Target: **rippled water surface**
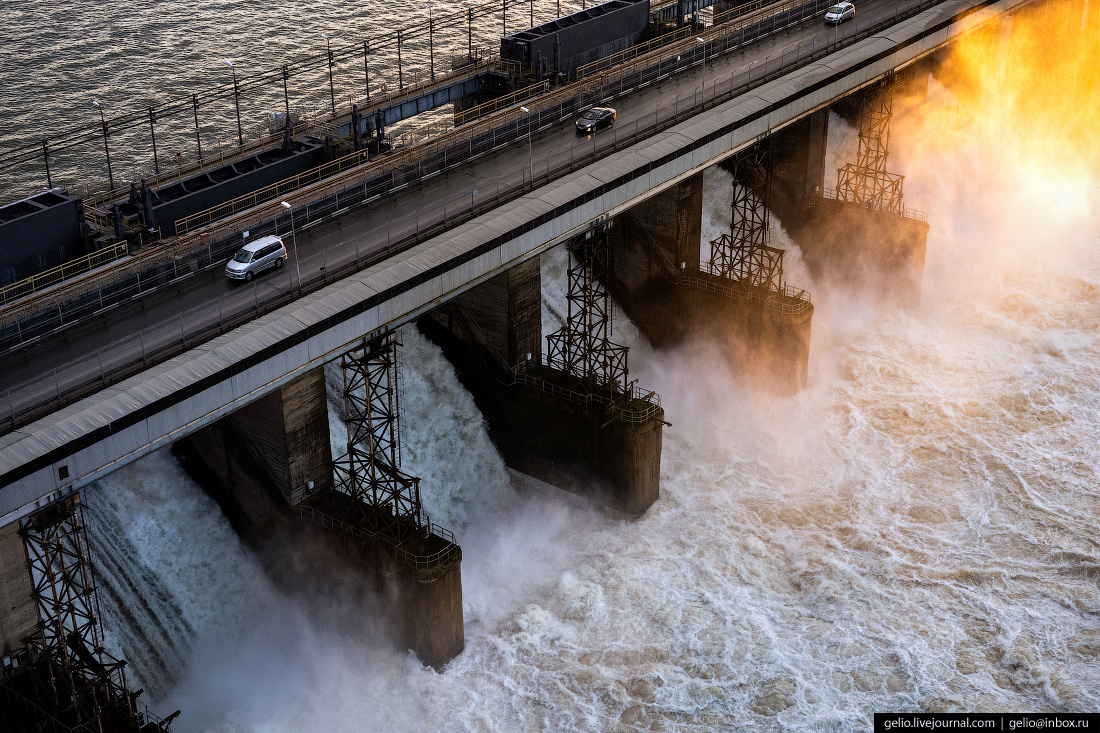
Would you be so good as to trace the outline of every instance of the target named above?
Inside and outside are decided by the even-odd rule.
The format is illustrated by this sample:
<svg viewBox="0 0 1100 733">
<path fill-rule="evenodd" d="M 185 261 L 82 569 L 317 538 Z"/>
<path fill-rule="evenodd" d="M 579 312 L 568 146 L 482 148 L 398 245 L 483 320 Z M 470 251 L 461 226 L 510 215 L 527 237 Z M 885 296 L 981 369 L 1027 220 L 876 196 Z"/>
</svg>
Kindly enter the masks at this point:
<svg viewBox="0 0 1100 733">
<path fill-rule="evenodd" d="M 234 73 L 224 62 L 230 59 L 241 79 L 325 53 L 328 42 L 334 50 L 378 40 L 369 58 L 371 90 L 376 94 L 384 81 L 392 91 L 399 85 L 395 42 L 382 48 L 380 39 L 400 28 L 415 35 L 402 46 L 402 72 L 405 83 L 429 71 L 428 10 L 425 3 L 343 3 L 321 0 L 304 3 L 213 0 L 199 4 L 180 1 L 75 0 L 62 6 L 47 0 L 6 0 L 0 6 L 0 151 L 40 142 L 76 128 L 91 133 L 87 141 L 68 151 L 52 145 L 51 170 L 55 185 L 76 186 L 108 177 L 98 112 L 92 101 L 99 101 L 108 119 L 181 99 L 184 105 L 173 114 L 157 118 L 156 130 L 160 165 L 170 167 L 177 152 L 187 161 L 197 156 L 194 115 L 187 101 L 191 95 L 223 85 L 230 90 Z M 498 49 L 501 32 L 527 28 L 533 15 L 536 24 L 579 8 L 581 3 L 536 0 L 532 3 L 510 3 L 503 23 L 499 4 L 432 0 L 435 70 L 449 69 L 450 59 L 473 48 Z M 113 132 L 109 141 L 116 184 L 154 166 L 149 128 L 142 123 L 132 130 Z M 235 110 L 230 95 L 199 107 L 199 126 L 204 155 L 237 142 Z M 292 114 L 312 115 L 331 106 L 327 67 L 323 62 L 309 71 L 292 75 L 289 87 Z M 281 77 L 260 89 L 241 94 L 242 125 L 246 140 L 267 129 L 268 114 L 285 109 Z M 41 160 L 0 172 L 0 203 L 30 195 L 46 184 L 45 167 Z M 365 100 L 367 75 L 361 54 L 335 64 L 333 78 L 337 104 Z M 472 6 L 494 8 L 493 14 L 479 17 L 470 34 L 466 24 L 434 22 Z M 410 130 L 431 121 L 425 118 L 402 128 Z"/>
</svg>

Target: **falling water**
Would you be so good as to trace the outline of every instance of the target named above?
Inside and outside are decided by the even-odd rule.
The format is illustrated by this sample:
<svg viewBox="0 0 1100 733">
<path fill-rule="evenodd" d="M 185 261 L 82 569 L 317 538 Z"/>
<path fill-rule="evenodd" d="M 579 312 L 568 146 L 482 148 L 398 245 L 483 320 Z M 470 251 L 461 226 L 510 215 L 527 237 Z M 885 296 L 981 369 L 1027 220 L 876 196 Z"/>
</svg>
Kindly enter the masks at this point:
<svg viewBox="0 0 1100 733">
<path fill-rule="evenodd" d="M 105 591 L 106 627 L 159 707 L 185 710 L 175 730 L 253 731 L 772 730 L 866 730 L 874 710 L 1094 710 L 1100 707 L 1100 549 L 1095 526 L 1100 507 L 1100 272 L 1096 186 L 1042 190 L 1023 185 L 989 140 L 963 138 L 954 153 L 920 152 L 897 135 L 891 167 L 908 172 L 906 195 L 931 221 L 922 305 L 907 313 L 856 301 L 822 283 L 805 282 L 815 301 L 809 388 L 791 398 L 772 397 L 743 387 L 705 345 L 654 353 L 624 323 L 615 338 L 631 345 L 631 372 L 660 393 L 667 414 L 660 500 L 637 522 L 620 521 L 551 496 L 515 496 L 478 413 L 439 351 L 410 327 L 402 332 L 407 470 L 422 475 L 432 518 L 457 530 L 462 544 L 466 650 L 440 673 L 424 668 L 369 624 L 369 600 L 349 593 L 333 604 L 274 589 L 215 508 L 163 453 L 102 480 L 88 498 L 105 565 L 124 569 Z M 562 320 L 565 258 L 559 253 L 545 259 L 546 329 Z M 729 181 L 708 173 L 705 240 L 722 221 Z M 830 149 L 851 145 L 854 131 L 836 117 L 830 124 Z"/>
</svg>

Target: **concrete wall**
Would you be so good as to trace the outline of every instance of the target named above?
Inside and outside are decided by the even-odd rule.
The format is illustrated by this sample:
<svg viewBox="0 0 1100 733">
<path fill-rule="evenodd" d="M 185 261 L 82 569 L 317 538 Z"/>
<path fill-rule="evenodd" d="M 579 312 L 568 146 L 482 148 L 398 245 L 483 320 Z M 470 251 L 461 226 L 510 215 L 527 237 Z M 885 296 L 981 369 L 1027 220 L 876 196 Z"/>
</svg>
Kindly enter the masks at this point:
<svg viewBox="0 0 1100 733">
<path fill-rule="evenodd" d="M 656 243 L 666 254 L 674 266 L 686 272 L 698 272 L 700 263 L 701 221 L 703 186 L 702 173 L 699 173 L 642 202 L 631 210 L 633 214 L 654 239 Z M 627 268 L 638 267 L 640 263 L 623 260 L 622 264 Z M 621 261 L 616 260 L 616 268 Z"/>
<path fill-rule="evenodd" d="M 250 539 L 265 536 L 284 523 L 290 507 L 302 499 L 309 481 L 314 482 L 313 491 L 322 491 L 332 486 L 332 464 L 324 373 L 323 368 L 317 368 L 181 441 L 175 448 L 185 466 L 218 502 L 239 532 Z"/>
<path fill-rule="evenodd" d="M 542 355 L 541 288 L 540 266 L 538 257 L 523 263 L 456 297 L 453 302 L 461 311 L 455 314 L 437 313 L 442 322 L 464 317 L 471 319 L 477 324 L 476 335 L 485 339 L 483 345 L 500 357 L 510 367 L 529 359 L 539 363 Z"/>
<path fill-rule="evenodd" d="M 653 264 L 655 258 L 638 221 L 624 215 L 618 221 L 612 239 L 616 264 L 610 288 L 616 301 L 651 344 L 658 348 L 671 348 L 694 339 L 704 339 L 718 345 L 736 376 L 755 387 L 782 394 L 791 394 L 805 387 L 807 382 L 812 306 L 804 313 L 794 314 L 766 307 L 763 300 L 733 297 L 733 283 L 704 273 L 688 273 L 676 283 Z"/>
<path fill-rule="evenodd" d="M 450 331 L 445 318 L 421 318 L 420 329 L 442 348 L 486 420 L 489 435 L 509 468 L 570 492 L 588 497 L 592 502 L 631 516 L 642 515 L 658 497 L 663 413 L 641 425 L 633 426 L 610 420 L 603 407 L 579 405 L 524 386 L 505 384 L 475 345 L 471 345 L 460 330 Z M 566 382 L 532 362 L 527 371 L 544 379 Z"/>
<path fill-rule="evenodd" d="M 803 259 L 814 279 L 815 286 L 836 289 L 887 304 L 907 308 L 920 303 L 927 238 L 929 227 L 926 222 L 903 218 L 895 214 L 868 211 L 862 204 L 826 200 L 819 205 L 783 222 L 789 235 L 800 247 Z"/>
<path fill-rule="evenodd" d="M 16 522 L 0 528 L 0 654 L 5 655 L 23 646 L 22 639 L 32 633 L 37 627 L 37 610 L 31 596 L 32 584 L 26 564 L 24 550 Z"/>
</svg>

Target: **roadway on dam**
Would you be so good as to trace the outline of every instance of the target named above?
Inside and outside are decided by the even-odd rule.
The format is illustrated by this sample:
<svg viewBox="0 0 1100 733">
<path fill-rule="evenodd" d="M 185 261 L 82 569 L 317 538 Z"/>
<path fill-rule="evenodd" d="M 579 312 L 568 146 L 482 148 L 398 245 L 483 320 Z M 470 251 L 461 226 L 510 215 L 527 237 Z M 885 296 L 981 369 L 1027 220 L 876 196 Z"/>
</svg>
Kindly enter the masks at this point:
<svg viewBox="0 0 1100 733">
<path fill-rule="evenodd" d="M 857 20 L 837 28 L 825 25 L 820 16 L 691 69 L 610 102 L 619 111 L 615 126 L 590 136 L 578 136 L 571 119 L 536 133 L 529 142 L 522 141 L 313 227 L 284 238 L 291 256 L 283 270 L 259 276 L 250 286 L 228 282 L 219 267 L 189 277 L 0 359 L 0 390 L 20 411 L 28 404 L 48 401 L 67 388 L 63 376 L 49 378 L 54 368 L 98 352 L 104 355 L 100 360 L 86 359 L 87 368 L 111 370 L 120 360 L 143 361 L 143 353 L 156 351 L 164 342 L 219 322 L 224 313 L 240 309 L 242 303 L 261 303 L 282 297 L 295 289 L 299 274 L 307 283 L 323 270 L 332 270 L 387 248 L 388 243 L 416 233 L 430 210 L 435 217 L 450 204 L 452 211 L 522 184 L 534 172 L 545 171 L 551 159 L 613 148 L 619 131 L 696 101 L 704 77 L 708 90 L 717 82 L 719 89 L 734 76 L 738 85 L 747 73 L 759 73 L 785 51 L 827 44 L 881 21 L 905 5 L 895 0 L 871 0 L 859 4 Z M 0 396 L 0 413 L 8 407 Z"/>
</svg>

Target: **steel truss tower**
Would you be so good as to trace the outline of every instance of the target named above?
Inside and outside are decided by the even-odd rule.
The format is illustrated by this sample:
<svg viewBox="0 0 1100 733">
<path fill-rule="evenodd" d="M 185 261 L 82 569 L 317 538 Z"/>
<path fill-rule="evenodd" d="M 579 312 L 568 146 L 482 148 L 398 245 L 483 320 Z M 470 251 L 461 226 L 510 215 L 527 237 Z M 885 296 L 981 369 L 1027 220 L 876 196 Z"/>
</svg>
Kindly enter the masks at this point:
<svg viewBox="0 0 1100 733">
<path fill-rule="evenodd" d="M 846 165 L 838 170 L 837 195 L 838 200 L 865 204 L 870 210 L 903 214 L 902 198 L 904 176 L 886 172 L 893 96 L 893 86 L 890 80 L 886 80 L 865 95 L 861 103 L 859 117 L 860 128 L 856 163 Z"/>
<path fill-rule="evenodd" d="M 771 145 L 761 144 L 738 153 L 733 160 L 734 173 L 731 232 L 711 241 L 712 251 L 708 269 L 712 274 L 733 280 L 747 287 L 772 292 L 782 292 L 783 250 L 769 246 L 770 236 L 769 229 L 770 215 L 768 206 L 772 160 Z"/>
<path fill-rule="evenodd" d="M 550 367 L 578 379 L 590 393 L 606 392 L 612 398 L 630 391 L 627 360 L 628 348 L 609 341 L 612 331 L 610 294 L 600 281 L 600 277 L 609 278 L 611 273 L 610 225 L 602 225 L 573 240 L 568 249 L 573 255 L 568 272 L 567 321 L 563 328 L 547 337 L 547 362 Z"/>
<path fill-rule="evenodd" d="M 370 342 L 344 355 L 342 361 L 348 453 L 334 461 L 336 489 L 355 500 L 358 524 L 397 542 L 420 533 L 428 527 L 421 503 L 419 479 L 401 472 L 397 340 L 390 335 Z"/>
<path fill-rule="evenodd" d="M 105 651 L 99 621 L 100 613 L 82 509 L 78 495 L 73 495 L 33 513 L 21 522 L 20 531 L 39 617 L 39 631 L 28 640 L 36 698 L 52 705 L 51 715 L 66 724 L 101 733 L 112 731 L 137 731 L 144 727 L 142 716 L 135 711 L 134 698 L 127 690 L 124 671 L 125 661 L 115 659 Z"/>
</svg>

